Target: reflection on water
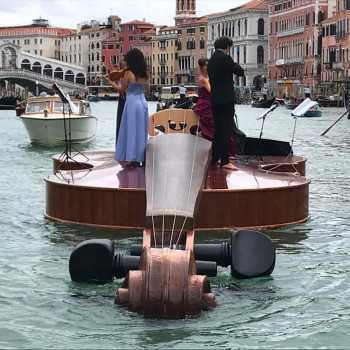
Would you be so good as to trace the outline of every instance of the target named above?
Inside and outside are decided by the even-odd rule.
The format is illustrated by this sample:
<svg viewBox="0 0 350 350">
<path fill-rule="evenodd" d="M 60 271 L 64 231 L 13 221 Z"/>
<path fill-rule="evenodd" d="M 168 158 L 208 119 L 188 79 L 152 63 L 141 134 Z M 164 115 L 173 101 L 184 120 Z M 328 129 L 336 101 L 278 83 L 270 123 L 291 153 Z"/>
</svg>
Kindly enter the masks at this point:
<svg viewBox="0 0 350 350">
<path fill-rule="evenodd" d="M 276 269 L 271 277 L 239 281 L 231 278 L 229 268 L 219 268 L 219 276 L 211 280 L 218 303 L 217 308 L 196 318 L 178 321 L 145 320 L 114 304 L 114 293 L 121 281 L 97 287 L 70 282 L 68 267 L 69 256 L 74 246 L 83 240 L 93 238 L 115 239 L 117 251 L 128 252 L 129 246 L 142 241 L 142 231 L 120 231 L 56 223 L 44 219 L 45 197 L 44 178 L 52 172 L 51 155 L 62 152 L 60 147 L 52 149 L 30 145 L 25 129 L 18 118 L 8 111 L 0 111 L 0 142 L 2 151 L 0 183 L 1 187 L 0 218 L 2 241 L 0 248 L 0 347 L 7 348 L 166 348 L 241 348 L 245 347 L 274 348 L 321 348 L 347 347 L 348 337 L 346 331 L 350 326 L 350 310 L 348 306 L 350 295 L 350 246 L 349 181 L 350 159 L 348 154 L 350 121 L 345 119 L 338 123 L 325 138 L 319 136 L 341 113 L 342 109 L 325 109 L 322 117 L 317 119 L 307 118 L 298 120 L 294 151 L 308 158 L 307 173 L 312 179 L 310 190 L 310 220 L 302 225 L 264 232 L 272 238 L 277 250 Z M 82 145 L 80 149 L 114 149 L 116 102 L 92 103 L 93 112 L 98 118 L 98 132 L 96 140 L 92 144 Z M 281 107 L 266 120 L 263 137 L 291 141 L 294 123 L 289 111 Z M 245 106 L 236 106 L 240 128 L 250 136 L 259 136 L 261 123 L 255 120 L 263 111 Z M 231 232 L 200 232 L 198 242 L 215 242 L 229 239 Z M 121 179 L 129 183 L 138 184 L 138 176 L 132 179 Z M 149 109 L 155 109 L 154 103 Z"/>
</svg>

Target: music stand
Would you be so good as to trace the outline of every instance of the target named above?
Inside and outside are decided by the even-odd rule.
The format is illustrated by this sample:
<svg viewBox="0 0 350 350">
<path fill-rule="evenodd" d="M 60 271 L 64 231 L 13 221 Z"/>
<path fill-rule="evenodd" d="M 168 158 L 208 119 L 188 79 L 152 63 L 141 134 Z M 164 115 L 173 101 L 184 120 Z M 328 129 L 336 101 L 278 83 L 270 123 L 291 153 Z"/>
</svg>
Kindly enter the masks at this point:
<svg viewBox="0 0 350 350">
<path fill-rule="evenodd" d="M 59 159 L 61 164 L 57 168 L 57 172 L 61 172 L 61 168 L 65 165 L 67 165 L 66 169 L 69 169 L 69 165 L 70 161 L 76 164 L 82 165 L 82 163 L 73 158 L 79 155 L 85 158 L 88 162 L 89 158 L 78 150 L 72 147 L 71 126 L 71 115 L 76 108 L 76 107 L 73 103 L 68 94 L 67 96 L 57 83 L 53 83 L 53 89 L 61 99 L 63 108 L 62 108 L 64 128 L 64 135 L 65 147 L 63 151 L 60 155 L 58 159 Z M 68 116 L 69 114 L 68 122 L 68 126 L 67 123 L 65 109 L 66 104 L 68 107 Z M 74 181 L 73 176 L 73 170 L 70 166 L 72 182 Z M 72 149 L 74 149 L 75 154 L 72 157 Z M 90 171 L 88 167 L 85 168 Z"/>
<path fill-rule="evenodd" d="M 278 102 L 274 102 L 271 107 L 260 116 L 256 119 L 259 120 L 263 119 L 262 120 L 262 124 L 259 137 L 258 145 L 256 153 L 256 158 L 260 157 L 260 160 L 264 159 L 261 153 L 259 155 L 260 146 L 261 148 L 263 132 L 265 124 L 265 121 L 268 115 L 274 111 L 279 105 L 279 103 Z"/>
</svg>

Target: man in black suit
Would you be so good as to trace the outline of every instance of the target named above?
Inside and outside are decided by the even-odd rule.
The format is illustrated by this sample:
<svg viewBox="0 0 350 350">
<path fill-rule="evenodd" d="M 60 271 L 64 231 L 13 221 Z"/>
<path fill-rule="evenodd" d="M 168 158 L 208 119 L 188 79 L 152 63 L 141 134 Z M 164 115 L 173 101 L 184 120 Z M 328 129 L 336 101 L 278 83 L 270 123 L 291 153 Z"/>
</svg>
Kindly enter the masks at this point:
<svg viewBox="0 0 350 350">
<path fill-rule="evenodd" d="M 235 129 L 234 116 L 234 106 L 235 100 L 233 74 L 240 76 L 244 76 L 244 71 L 240 65 L 234 62 L 228 52 L 233 45 L 232 40 L 227 37 L 221 37 L 214 42 L 215 51 L 208 63 L 208 72 L 211 88 L 215 133 L 213 143 L 213 147 L 212 164 L 218 164 L 220 160 L 220 167 L 229 166 L 229 141 Z"/>
</svg>

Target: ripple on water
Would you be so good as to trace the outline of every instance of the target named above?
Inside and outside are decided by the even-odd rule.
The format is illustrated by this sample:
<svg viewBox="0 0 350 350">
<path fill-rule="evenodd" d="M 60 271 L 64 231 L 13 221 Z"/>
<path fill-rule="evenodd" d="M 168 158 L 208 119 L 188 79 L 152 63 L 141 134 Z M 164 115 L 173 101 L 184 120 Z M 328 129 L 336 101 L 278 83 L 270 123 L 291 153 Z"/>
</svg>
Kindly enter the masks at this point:
<svg viewBox="0 0 350 350">
<path fill-rule="evenodd" d="M 231 280 L 229 269 L 219 268 L 220 276 L 212 280 L 213 289 L 217 297 L 218 307 L 195 318 L 175 321 L 146 320 L 113 303 L 113 296 L 121 281 L 101 286 L 77 284 L 70 281 L 68 269 L 69 255 L 75 245 L 85 239 L 100 237 L 115 239 L 118 251 L 127 252 L 129 245 L 141 241 L 142 232 L 119 232 L 53 223 L 43 218 L 45 203 L 44 177 L 52 171 L 51 156 L 61 150 L 30 145 L 24 128 L 14 114 L 0 111 L 1 174 L 0 217 L 1 232 L 0 259 L 0 347 L 11 348 L 225 348 L 257 347 L 262 348 L 343 348 L 348 346 L 348 330 L 350 326 L 349 287 L 350 216 L 348 206 L 350 200 L 348 175 L 350 169 L 348 121 L 343 119 L 325 138 L 318 137 L 340 114 L 342 110 L 325 109 L 323 117 L 316 120 L 298 119 L 294 153 L 305 155 L 308 159 L 307 171 L 312 180 L 310 191 L 310 207 L 311 219 L 303 225 L 266 232 L 272 239 L 277 249 L 277 265 L 272 277 L 246 281 Z M 94 113 L 99 117 L 97 140 L 84 147 L 91 149 L 110 149 L 114 147 L 115 103 L 92 104 Z M 291 141 L 294 123 L 287 110 L 280 108 L 265 123 L 264 136 Z M 237 106 L 240 127 L 252 136 L 259 136 L 260 125 L 255 118 L 262 112 L 243 106 Z M 207 234 L 200 240 L 207 242 L 216 241 L 214 236 Z"/>
</svg>

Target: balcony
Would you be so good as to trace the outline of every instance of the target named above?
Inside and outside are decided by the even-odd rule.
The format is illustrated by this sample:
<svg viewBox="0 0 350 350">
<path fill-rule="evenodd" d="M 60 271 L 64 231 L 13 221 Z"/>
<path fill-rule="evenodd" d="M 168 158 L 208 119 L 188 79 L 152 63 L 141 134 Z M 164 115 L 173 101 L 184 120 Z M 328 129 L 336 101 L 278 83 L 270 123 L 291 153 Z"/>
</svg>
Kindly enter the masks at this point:
<svg viewBox="0 0 350 350">
<path fill-rule="evenodd" d="M 290 65 L 295 64 L 303 64 L 304 62 L 304 58 L 302 57 L 293 57 L 295 58 L 281 59 L 276 60 L 276 66 Z"/>
<path fill-rule="evenodd" d="M 344 66 L 343 62 L 339 62 L 337 63 L 333 63 L 332 66 L 333 70 L 339 70 L 337 71 L 341 70 L 344 70 Z"/>
<path fill-rule="evenodd" d="M 294 29 L 293 29 L 277 33 L 277 35 L 276 35 L 278 38 L 283 37 L 290 36 L 302 33 L 305 31 L 305 27 L 299 27 Z"/>
<path fill-rule="evenodd" d="M 178 71 L 177 69 L 177 74 L 184 75 L 195 75 L 195 70 L 191 69 L 179 69 Z"/>
</svg>

